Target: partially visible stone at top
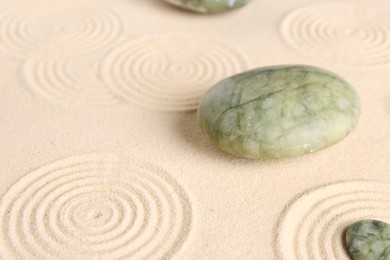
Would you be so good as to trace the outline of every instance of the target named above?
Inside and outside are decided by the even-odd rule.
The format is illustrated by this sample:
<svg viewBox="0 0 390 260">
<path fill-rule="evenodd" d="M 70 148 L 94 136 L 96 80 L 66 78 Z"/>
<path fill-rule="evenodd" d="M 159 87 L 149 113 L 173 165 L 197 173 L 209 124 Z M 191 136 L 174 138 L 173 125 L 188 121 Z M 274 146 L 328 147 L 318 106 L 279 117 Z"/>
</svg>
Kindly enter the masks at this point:
<svg viewBox="0 0 390 260">
<path fill-rule="evenodd" d="M 301 155 L 323 149 L 338 142 L 347 136 L 357 124 L 360 113 L 360 103 L 357 93 L 345 80 L 333 73 L 316 67 L 294 65 L 290 66 L 280 66 L 260 68 L 232 76 L 220 82 L 208 91 L 199 105 L 198 114 L 200 126 L 205 134 L 224 151 L 239 156 L 256 159 L 268 159 L 289 157 Z"/>
<path fill-rule="evenodd" d="M 176 6 L 189 10 L 202 13 L 219 13 L 240 8 L 252 0 L 164 0 Z"/>
<path fill-rule="evenodd" d="M 374 220 L 363 220 L 355 223 L 347 229 L 346 238 L 347 246 L 350 253 L 354 260 L 390 260 L 390 225 L 386 223 L 380 221 Z"/>
</svg>

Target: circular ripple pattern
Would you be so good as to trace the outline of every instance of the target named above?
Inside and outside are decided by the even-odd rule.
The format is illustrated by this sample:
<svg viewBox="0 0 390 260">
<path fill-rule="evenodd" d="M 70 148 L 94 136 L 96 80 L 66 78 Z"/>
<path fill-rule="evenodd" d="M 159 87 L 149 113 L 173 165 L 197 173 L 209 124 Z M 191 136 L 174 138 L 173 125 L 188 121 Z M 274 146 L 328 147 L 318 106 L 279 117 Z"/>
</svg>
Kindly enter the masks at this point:
<svg viewBox="0 0 390 260">
<path fill-rule="evenodd" d="M 124 43 L 107 56 L 102 67 L 102 72 L 106 81 L 117 94 L 128 100 L 143 106 L 160 110 L 183 111 L 196 109 L 199 102 L 205 91 L 214 84 L 228 76 L 243 71 L 247 66 L 247 61 L 239 51 L 232 48 L 201 37 L 177 35 L 167 35 L 163 36 L 146 37 Z"/>
<path fill-rule="evenodd" d="M 282 24 L 281 29 L 283 38 L 291 45 L 302 52 L 307 53 L 320 58 L 332 59 L 336 61 L 352 65 L 381 65 L 390 63 L 390 15 L 368 6 L 352 4 L 338 4 L 319 4 L 301 8 L 287 15 Z"/>
<path fill-rule="evenodd" d="M 355 222 L 362 219 L 375 219 L 389 222 L 390 218 L 390 184 L 367 181 L 347 181 L 328 185 L 306 192 L 291 203 L 286 209 L 278 223 L 276 242 L 278 246 L 278 254 L 280 259 L 295 259 L 299 260 L 326 259 L 341 259 L 350 260 L 345 245 L 345 233 L 348 227 Z"/>
<path fill-rule="evenodd" d="M 31 56 L 50 57 L 62 57 L 77 56 L 81 54 L 94 52 L 110 45 L 115 41 L 122 31 L 122 24 L 120 18 L 114 13 L 105 7 L 83 1 L 54 0 L 54 1 L 39 0 L 28 3 L 20 4 L 12 8 L 7 11 L 3 11 L 0 16 L 0 47 L 5 50 L 22 57 Z"/>
<path fill-rule="evenodd" d="M 90 104 L 102 105 L 109 104 L 119 103 L 123 100 L 112 92 L 106 85 L 100 76 L 99 67 L 100 62 L 98 57 L 87 58 L 83 57 L 69 60 L 36 61 L 31 59 L 26 61 L 23 70 L 23 76 L 26 80 L 28 87 L 37 93 L 45 97 L 59 101 L 63 101 L 71 103 Z"/>
<path fill-rule="evenodd" d="M 191 209 L 187 196 L 179 185 L 162 170 L 126 156 L 110 155 L 87 155 L 69 158 L 46 166 L 27 175 L 11 187 L 2 199 L 0 209 L 0 255 L 7 259 L 15 258 L 32 259 L 46 259 L 61 258 L 78 259 L 145 258 L 163 258 L 168 257 L 178 250 L 189 232 L 191 220 Z"/>
</svg>

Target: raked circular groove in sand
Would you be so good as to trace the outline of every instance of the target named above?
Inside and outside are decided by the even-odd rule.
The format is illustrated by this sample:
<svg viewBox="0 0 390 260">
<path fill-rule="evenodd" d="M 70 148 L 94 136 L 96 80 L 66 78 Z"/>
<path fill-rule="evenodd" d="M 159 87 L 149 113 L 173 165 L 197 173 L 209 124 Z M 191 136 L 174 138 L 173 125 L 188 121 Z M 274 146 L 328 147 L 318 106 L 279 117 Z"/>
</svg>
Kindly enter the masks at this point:
<svg viewBox="0 0 390 260">
<path fill-rule="evenodd" d="M 370 6 L 345 3 L 328 3 L 308 6 L 296 10 L 287 15 L 282 23 L 281 30 L 283 38 L 292 46 L 306 54 L 310 54 L 319 59 L 329 59 L 351 65 L 382 65 L 390 63 L 390 13 L 387 14 Z"/>
<path fill-rule="evenodd" d="M 277 225 L 277 236 L 276 240 L 278 259 L 299 260 L 304 260 L 323 259 L 332 260 L 336 259 L 341 260 L 350 260 L 345 247 L 345 232 L 347 228 L 355 222 L 362 219 L 374 219 L 386 221 L 390 221 L 390 183 L 377 182 L 371 181 L 347 181 L 327 185 L 306 192 L 291 203 L 285 210 Z"/>
<path fill-rule="evenodd" d="M 41 168 L 27 175 L 11 187 L 1 200 L 0 213 L 0 258 L 47 259 L 93 259 L 132 258 L 136 259 L 169 257 L 178 250 L 186 238 L 191 224 L 191 206 L 186 194 L 178 183 L 170 177 L 161 169 L 129 157 L 109 154 L 110 155 L 87 155 L 68 158 Z"/>
<path fill-rule="evenodd" d="M 157 36 L 145 37 L 125 42 L 113 50 L 104 61 L 102 68 L 102 74 L 108 85 L 112 87 L 113 91 L 127 100 L 143 106 L 160 110 L 177 111 L 195 110 L 201 98 L 208 88 L 226 77 L 237 73 L 247 68 L 247 61 L 241 52 L 236 49 L 203 37 L 184 35 L 163 35 Z"/>
<path fill-rule="evenodd" d="M 102 105 L 120 103 L 124 100 L 114 94 L 101 77 L 99 69 L 101 57 L 91 57 L 81 56 L 80 58 L 64 59 L 59 60 L 53 59 L 49 61 L 30 59 L 25 62 L 23 70 L 23 76 L 29 89 L 30 89 L 44 97 L 58 101 L 64 101 L 69 103 L 90 104 Z"/>
<path fill-rule="evenodd" d="M 66 57 L 95 52 L 102 49 L 110 46 L 122 32 L 122 23 L 117 14 L 105 7 L 88 1 L 62 0 L 38 0 L 36 1 L 26 1 L 26 3 L 16 5 L 12 8 L 0 12 L 0 48 L 15 55 L 23 57 Z"/>
</svg>

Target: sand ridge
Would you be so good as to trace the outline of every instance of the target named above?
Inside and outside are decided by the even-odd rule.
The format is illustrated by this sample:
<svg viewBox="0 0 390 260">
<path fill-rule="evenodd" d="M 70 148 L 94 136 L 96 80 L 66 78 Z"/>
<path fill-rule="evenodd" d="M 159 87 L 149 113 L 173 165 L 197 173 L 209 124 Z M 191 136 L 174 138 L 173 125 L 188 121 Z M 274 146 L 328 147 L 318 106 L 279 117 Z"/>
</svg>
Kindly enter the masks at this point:
<svg viewBox="0 0 390 260">
<path fill-rule="evenodd" d="M 297 198 L 286 207 L 277 225 L 277 233 L 276 242 L 278 246 L 278 254 L 281 259 L 350 259 L 345 248 L 345 232 L 350 225 L 357 221 L 364 219 L 374 219 L 386 221 L 390 220 L 388 213 L 390 209 L 389 192 L 389 183 L 384 182 L 366 181 L 345 181 L 327 185 L 307 191 Z"/>
<path fill-rule="evenodd" d="M 91 105 L 108 105 L 122 103 L 123 99 L 111 91 L 107 84 L 102 78 L 100 74 L 100 70 L 101 56 L 82 56 L 78 58 L 68 59 L 59 59 L 43 60 L 30 58 L 24 62 L 21 75 L 24 79 L 27 87 L 36 93 L 48 99 L 54 99 L 55 102 L 64 102 Z"/>
<path fill-rule="evenodd" d="M 142 106 L 168 111 L 187 111 L 196 109 L 201 98 L 208 89 L 222 79 L 226 77 L 243 71 L 249 67 L 248 60 L 242 52 L 230 46 L 200 35 L 186 35 L 182 34 L 168 35 L 154 35 L 124 42 L 116 48 L 104 59 L 101 72 L 108 85 L 119 95 L 130 102 L 134 102 Z"/>
<path fill-rule="evenodd" d="M 13 257 L 45 259 L 51 258 L 94 259 L 105 257 L 116 258 L 163 258 L 173 254 L 185 240 L 190 228 L 192 219 L 190 203 L 186 194 L 177 182 L 159 168 L 128 156 L 111 154 L 94 154 L 67 158 L 50 164 L 28 174 L 12 186 L 2 199 L 0 214 L 2 221 L 0 225 L 0 253 L 8 259 Z"/>
<path fill-rule="evenodd" d="M 92 53 L 108 47 L 115 41 L 122 31 L 122 21 L 118 15 L 105 6 L 98 5 L 92 1 L 64 1 L 56 0 L 54 1 L 29 1 L 26 3 L 20 4 L 3 12 L 0 21 L 0 31 L 2 38 L 0 45 L 2 49 L 15 55 L 23 57 L 30 56 L 38 56 L 52 58 L 53 56 L 62 57 L 73 57 L 83 54 Z"/>
<path fill-rule="evenodd" d="M 282 23 L 281 28 L 282 35 L 286 42 L 303 53 L 309 54 L 327 59 L 331 59 L 337 62 L 342 62 L 351 65 L 365 66 L 382 65 L 390 64 L 390 44 L 389 40 L 390 30 L 390 18 L 389 14 L 373 6 L 348 3 L 323 3 L 305 6 L 291 12 L 285 17 Z"/>
</svg>

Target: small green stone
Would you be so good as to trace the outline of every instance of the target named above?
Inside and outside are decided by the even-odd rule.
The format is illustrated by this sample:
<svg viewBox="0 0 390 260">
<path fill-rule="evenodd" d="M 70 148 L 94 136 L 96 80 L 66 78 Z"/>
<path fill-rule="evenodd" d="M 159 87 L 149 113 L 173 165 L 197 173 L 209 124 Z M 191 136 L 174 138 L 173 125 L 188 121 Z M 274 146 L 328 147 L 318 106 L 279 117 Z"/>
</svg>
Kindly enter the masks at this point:
<svg viewBox="0 0 390 260">
<path fill-rule="evenodd" d="M 245 5 L 252 0 L 164 0 L 176 6 L 189 10 L 202 13 L 218 13 L 227 11 L 239 8 Z"/>
<path fill-rule="evenodd" d="M 323 149 L 338 142 L 347 136 L 357 124 L 360 113 L 360 104 L 358 96 L 348 83 L 338 76 L 328 71 L 314 67 L 294 65 L 296 66 L 280 66 L 259 68 L 230 77 L 220 82 L 205 95 L 199 107 L 198 114 L 200 125 L 204 133 L 223 150 L 235 155 L 249 158 L 262 159 L 280 158 L 301 155 Z"/>
<path fill-rule="evenodd" d="M 364 220 L 355 223 L 347 229 L 346 238 L 347 245 L 350 253 L 354 260 L 390 260 L 390 228 L 389 224 L 380 221 L 372 220 Z"/>
</svg>

